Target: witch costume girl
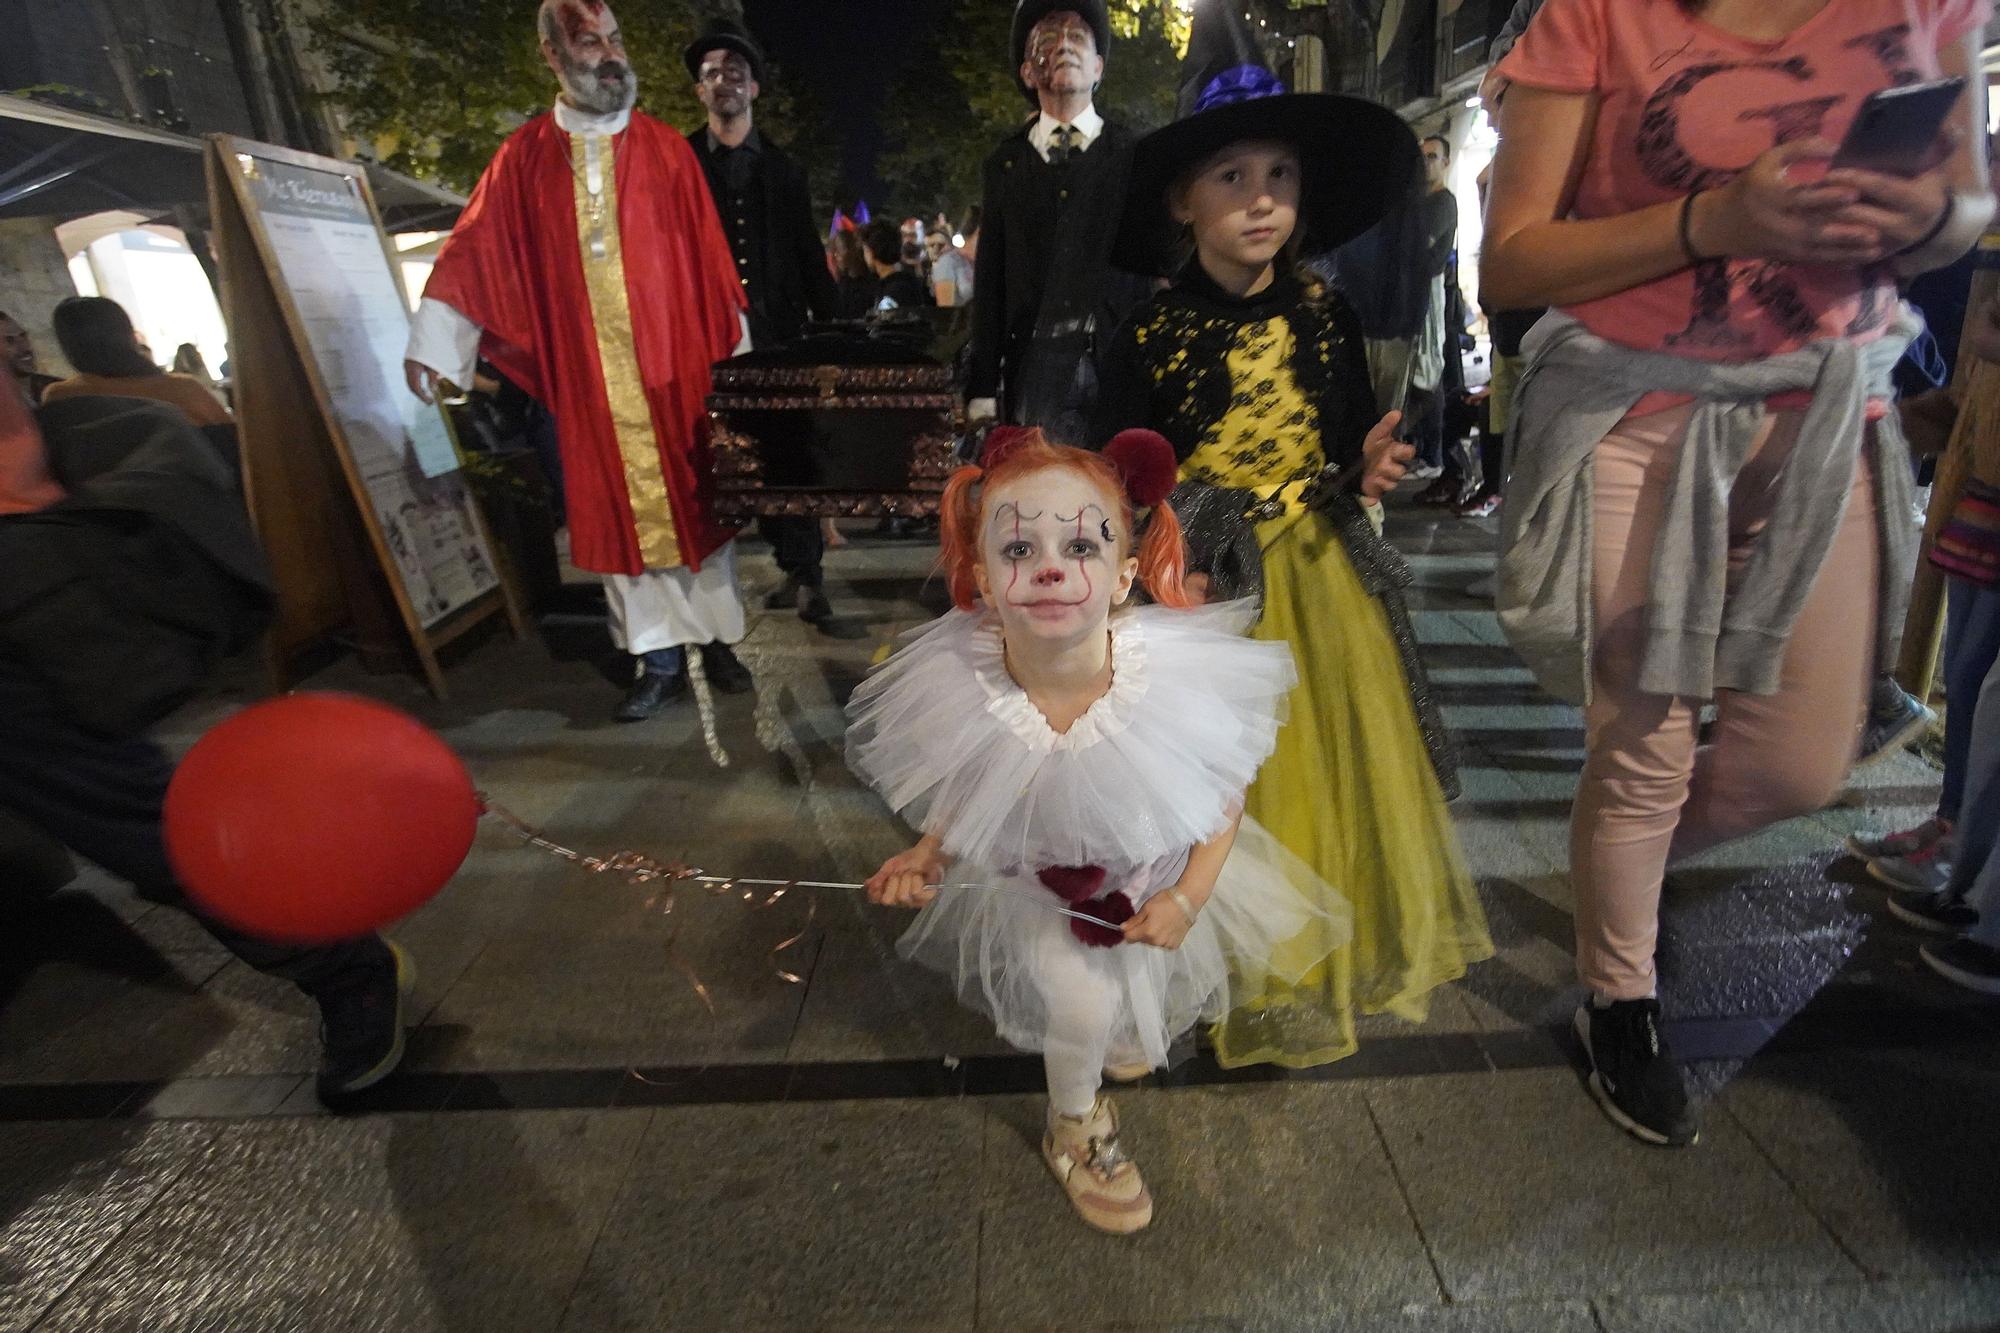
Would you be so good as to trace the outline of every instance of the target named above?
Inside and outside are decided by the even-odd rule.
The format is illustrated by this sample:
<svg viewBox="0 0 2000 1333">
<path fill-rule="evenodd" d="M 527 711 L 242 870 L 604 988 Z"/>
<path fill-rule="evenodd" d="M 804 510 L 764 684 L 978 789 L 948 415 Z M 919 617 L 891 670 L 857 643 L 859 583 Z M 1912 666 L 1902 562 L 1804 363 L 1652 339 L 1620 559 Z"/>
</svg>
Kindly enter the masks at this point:
<svg viewBox="0 0 2000 1333">
<path fill-rule="evenodd" d="M 1363 445 L 1386 446 L 1394 419 L 1378 422 L 1360 326 L 1339 297 L 1305 284 L 1290 271 L 1302 237 L 1321 253 L 1367 229 L 1415 185 L 1420 159 L 1412 133 L 1388 110 L 1350 97 L 1290 94 L 1268 69 L 1231 6 L 1206 0 L 1197 10 L 1181 119 L 1141 141 L 1113 259 L 1130 270 L 1174 280 L 1120 330 L 1110 346 L 1093 434 L 1149 426 L 1171 440 L 1180 466 L 1174 505 L 1187 519 L 1191 571 L 1206 576 L 1210 595 L 1260 597 L 1255 639 L 1290 645 L 1301 673 L 1289 701 L 1289 722 L 1247 796 L 1245 813 L 1344 894 L 1354 910 L 1353 940 L 1300 982 L 1244 995 L 1212 1035 L 1222 1064 L 1314 1065 L 1354 1052 L 1356 1014 L 1383 1012 L 1423 1022 L 1430 992 L 1492 953 L 1483 913 L 1445 804 L 1456 787 L 1455 763 L 1400 595 L 1411 576 L 1348 481 L 1361 468 Z"/>
</svg>

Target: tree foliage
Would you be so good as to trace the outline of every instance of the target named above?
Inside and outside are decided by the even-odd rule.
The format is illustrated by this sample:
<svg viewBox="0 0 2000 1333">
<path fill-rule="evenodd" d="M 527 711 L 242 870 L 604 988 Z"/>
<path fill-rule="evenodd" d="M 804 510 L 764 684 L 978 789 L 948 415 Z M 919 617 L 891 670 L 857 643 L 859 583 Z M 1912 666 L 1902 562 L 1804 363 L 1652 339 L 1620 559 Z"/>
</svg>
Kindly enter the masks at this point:
<svg viewBox="0 0 2000 1333">
<path fill-rule="evenodd" d="M 314 25 L 312 43 L 336 80 L 328 99 L 342 114 L 350 130 L 388 167 L 468 192 L 506 135 L 554 102 L 555 80 L 541 58 L 532 5 L 519 0 L 345 0 Z M 628 52 L 639 77 L 641 108 L 671 125 L 690 130 L 705 118 L 682 63 L 682 51 L 707 18 L 739 9 L 727 0 L 634 0 L 616 9 Z M 821 163 L 815 184 L 831 191 L 828 120 L 803 89 L 790 88 L 775 68 L 757 105 L 758 123 L 796 150 L 810 169 Z"/>
<path fill-rule="evenodd" d="M 877 172 L 895 192 L 888 202 L 893 213 L 928 217 L 941 210 L 953 216 L 979 200 L 981 163 L 1003 137 L 1034 112 L 1014 78 L 1018 61 L 1008 58 L 1012 5 L 988 0 L 950 0 L 949 11 L 927 37 L 890 91 L 882 117 L 888 145 Z M 1172 119 L 1178 81 L 1178 61 L 1186 42 L 1187 10 L 1175 0 L 1110 0 L 1114 37 L 1096 104 L 1104 114 L 1142 132 Z"/>
</svg>

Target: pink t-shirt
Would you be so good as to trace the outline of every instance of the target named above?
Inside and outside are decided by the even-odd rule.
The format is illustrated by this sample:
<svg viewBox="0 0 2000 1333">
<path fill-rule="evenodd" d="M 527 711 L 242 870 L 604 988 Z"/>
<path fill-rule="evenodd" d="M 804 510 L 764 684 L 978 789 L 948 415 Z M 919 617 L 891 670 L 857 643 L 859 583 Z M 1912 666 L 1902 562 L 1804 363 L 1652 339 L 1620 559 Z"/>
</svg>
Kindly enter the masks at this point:
<svg viewBox="0 0 2000 1333">
<path fill-rule="evenodd" d="M 1939 76 L 1938 51 L 1988 21 L 1992 0 L 1832 0 L 1780 42 L 1738 38 L 1691 15 L 1675 0 L 1548 0 L 1497 72 L 1511 82 L 1560 92 L 1597 94 L 1600 108 L 1573 210 L 1581 220 L 1622 214 L 1726 183 L 1771 146 L 1815 136 L 1838 143 L 1868 93 Z M 1714 361 L 1757 360 L 1832 336 L 1866 341 L 1884 333 L 1897 296 L 1888 266 L 1866 269 L 1718 259 L 1567 310 L 1594 333 L 1627 346 Z"/>
</svg>

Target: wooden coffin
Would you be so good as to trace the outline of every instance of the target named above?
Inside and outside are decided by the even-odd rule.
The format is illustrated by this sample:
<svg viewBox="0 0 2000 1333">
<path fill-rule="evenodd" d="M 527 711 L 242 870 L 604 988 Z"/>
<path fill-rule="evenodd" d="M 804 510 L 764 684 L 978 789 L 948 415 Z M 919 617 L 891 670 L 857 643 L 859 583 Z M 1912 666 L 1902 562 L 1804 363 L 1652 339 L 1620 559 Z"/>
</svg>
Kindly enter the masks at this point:
<svg viewBox="0 0 2000 1333">
<path fill-rule="evenodd" d="M 857 517 L 868 516 L 928 517 L 937 515 L 942 490 L 954 467 L 960 401 L 948 367 L 900 343 L 860 336 L 814 339 L 769 353 L 753 353 L 716 365 L 709 405 L 715 514 L 721 521 L 739 526 L 761 516 Z"/>
</svg>

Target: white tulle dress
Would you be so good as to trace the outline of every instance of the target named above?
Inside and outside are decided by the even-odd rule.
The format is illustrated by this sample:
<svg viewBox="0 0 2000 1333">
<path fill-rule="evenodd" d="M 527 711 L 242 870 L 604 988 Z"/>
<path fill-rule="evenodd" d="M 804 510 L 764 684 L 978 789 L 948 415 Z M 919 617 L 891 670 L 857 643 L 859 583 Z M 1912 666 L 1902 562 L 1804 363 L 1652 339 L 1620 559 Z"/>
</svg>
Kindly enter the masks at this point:
<svg viewBox="0 0 2000 1333">
<path fill-rule="evenodd" d="M 1288 647 L 1242 638 L 1255 609 L 1239 603 L 1186 611 L 1152 607 L 1121 611 L 1111 620 L 1111 688 L 1065 733 L 1057 733 L 1006 670 L 998 620 L 983 612 L 953 612 L 913 633 L 857 690 L 849 705 L 848 762 L 890 805 L 954 857 L 951 885 L 922 910 L 899 944 L 899 952 L 952 978 L 962 1002 L 990 1016 L 1003 1040 L 1051 1056 L 1052 1087 L 1058 1048 L 1089 1067 L 1092 1080 L 1103 1062 L 1163 1064 L 1175 1037 L 1230 1010 L 1232 995 L 1254 994 L 1270 979 L 1293 983 L 1347 940 L 1344 903 L 1310 868 L 1246 818 L 1208 903 L 1180 948 L 1085 944 L 1038 873 L 1049 867 L 1103 867 L 1103 888 L 1078 910 L 1104 915 L 1099 905 L 1121 892 L 1134 909 L 1178 881 L 1193 847 L 1223 832 L 1270 749 L 1296 675 Z"/>
</svg>

